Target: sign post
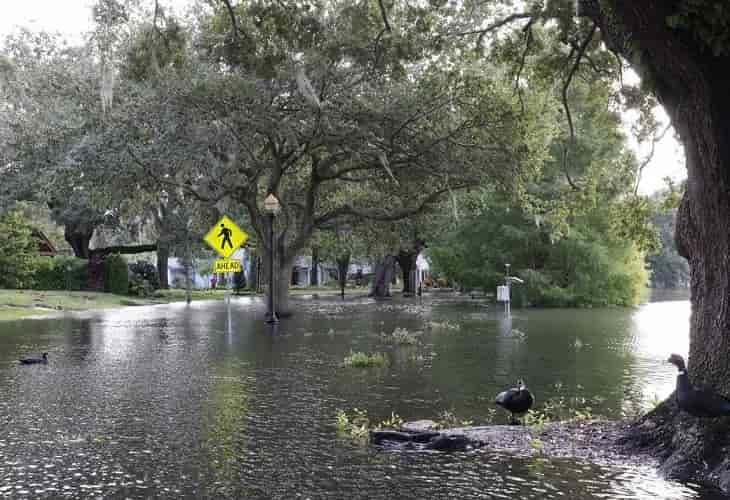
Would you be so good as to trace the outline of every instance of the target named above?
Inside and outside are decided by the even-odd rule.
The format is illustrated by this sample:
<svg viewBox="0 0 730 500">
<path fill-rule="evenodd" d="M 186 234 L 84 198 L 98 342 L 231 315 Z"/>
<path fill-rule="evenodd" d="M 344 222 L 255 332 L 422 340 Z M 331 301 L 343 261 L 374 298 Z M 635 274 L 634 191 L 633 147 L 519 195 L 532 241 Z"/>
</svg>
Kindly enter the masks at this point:
<svg viewBox="0 0 730 500">
<path fill-rule="evenodd" d="M 516 283 L 521 284 L 525 282 L 518 277 L 509 275 L 510 264 L 505 264 L 506 271 L 505 278 L 505 284 L 497 287 L 497 302 L 505 302 L 505 315 L 509 318 L 511 315 L 511 283 Z"/>
</svg>

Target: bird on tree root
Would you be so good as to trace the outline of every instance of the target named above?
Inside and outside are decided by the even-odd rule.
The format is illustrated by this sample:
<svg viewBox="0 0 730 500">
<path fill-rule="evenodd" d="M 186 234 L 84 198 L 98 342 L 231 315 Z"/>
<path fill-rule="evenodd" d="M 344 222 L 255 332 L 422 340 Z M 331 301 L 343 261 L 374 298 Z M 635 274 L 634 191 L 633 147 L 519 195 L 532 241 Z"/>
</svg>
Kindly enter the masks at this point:
<svg viewBox="0 0 730 500">
<path fill-rule="evenodd" d="M 690 383 L 685 363 L 683 357 L 677 354 L 672 354 L 667 361 L 677 367 L 678 371 L 675 393 L 678 405 L 682 410 L 696 417 L 712 418 L 716 418 L 724 416 L 730 416 L 730 399 L 711 391 L 695 389 Z"/>
</svg>

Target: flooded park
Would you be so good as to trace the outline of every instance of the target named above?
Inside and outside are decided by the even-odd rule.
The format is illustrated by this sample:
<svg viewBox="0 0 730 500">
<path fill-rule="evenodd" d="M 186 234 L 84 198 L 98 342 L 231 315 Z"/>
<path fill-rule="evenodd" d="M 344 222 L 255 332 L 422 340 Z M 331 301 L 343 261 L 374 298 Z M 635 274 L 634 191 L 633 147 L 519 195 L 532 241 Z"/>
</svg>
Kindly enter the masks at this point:
<svg viewBox="0 0 730 500">
<path fill-rule="evenodd" d="M 419 299 L 376 302 L 369 299 L 300 298 L 295 304 L 297 314 L 274 329 L 262 321 L 263 305 L 259 299 L 233 298 L 229 307 L 225 301 L 205 301 L 72 314 L 0 323 L 0 498 L 508 498 L 708 499 L 721 497 L 694 485 L 663 481 L 651 466 L 619 466 L 595 461 L 515 456 L 484 448 L 466 452 L 388 451 L 337 434 L 334 421 L 338 410 L 364 409 L 376 421 L 395 413 L 406 420 L 435 419 L 445 411 L 478 425 L 507 423 L 506 414 L 495 411 L 493 396 L 522 376 L 536 397 L 536 408 L 553 398 L 581 402 L 583 410 L 612 420 L 638 414 L 673 391 L 675 372 L 664 360 L 670 352 L 687 353 L 690 304 L 687 300 L 660 300 L 632 308 L 572 310 L 550 309 L 515 309 L 510 320 L 495 305 L 436 292 Z M 390 361 L 385 367 L 361 369 L 342 366 L 350 351 L 383 351 Z M 384 342 L 381 333 L 397 328 L 419 333 L 419 343 L 401 347 Z M 22 366 L 16 360 L 29 352 L 49 352 L 48 365 Z"/>
</svg>

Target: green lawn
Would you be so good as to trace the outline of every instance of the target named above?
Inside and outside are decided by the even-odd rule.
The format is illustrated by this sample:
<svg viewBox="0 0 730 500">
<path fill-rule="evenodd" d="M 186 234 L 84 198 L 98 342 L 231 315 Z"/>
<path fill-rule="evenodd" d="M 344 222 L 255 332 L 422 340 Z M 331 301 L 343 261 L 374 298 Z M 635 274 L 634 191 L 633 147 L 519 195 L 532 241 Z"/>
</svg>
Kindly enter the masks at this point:
<svg viewBox="0 0 730 500">
<path fill-rule="evenodd" d="M 14 290 L 0 289 L 0 320 L 15 319 L 26 316 L 50 314 L 65 310 L 70 311 L 158 304 L 181 301 L 186 300 L 186 290 L 179 289 L 160 290 L 157 297 L 147 299 L 99 292 L 77 291 L 52 291 Z M 289 291 L 293 295 L 339 295 L 339 289 L 328 287 L 322 287 L 302 288 L 294 287 Z M 225 289 L 206 290 L 192 290 L 192 300 L 210 300 L 223 299 L 229 291 Z M 363 292 L 367 289 L 351 289 L 346 289 L 346 294 Z M 254 295 L 249 291 L 243 291 L 240 295 Z"/>
<path fill-rule="evenodd" d="M 32 316 L 48 314 L 53 311 L 43 309 L 39 309 L 20 307 L 12 307 L 0 306 L 0 321 L 5 320 L 9 320 Z"/>
</svg>

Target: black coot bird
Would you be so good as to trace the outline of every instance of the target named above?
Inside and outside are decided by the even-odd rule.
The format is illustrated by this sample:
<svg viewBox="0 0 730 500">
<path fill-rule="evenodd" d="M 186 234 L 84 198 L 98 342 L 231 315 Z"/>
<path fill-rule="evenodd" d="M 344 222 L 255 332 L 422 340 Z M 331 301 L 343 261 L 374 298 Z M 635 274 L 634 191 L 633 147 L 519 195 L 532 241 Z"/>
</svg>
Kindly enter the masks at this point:
<svg viewBox="0 0 730 500">
<path fill-rule="evenodd" d="M 697 390 L 692 387 L 689 380 L 684 359 L 679 354 L 672 354 L 667 361 L 678 368 L 678 373 L 676 387 L 676 396 L 679 407 L 688 413 L 697 417 L 713 417 L 730 416 L 730 400 L 718 394 L 708 391 Z"/>
<path fill-rule="evenodd" d="M 41 357 L 29 357 L 21 359 L 18 361 L 22 364 L 47 364 L 48 362 L 48 353 L 43 353 Z"/>
<path fill-rule="evenodd" d="M 524 384 L 523 380 L 518 380 L 517 387 L 509 389 L 498 394 L 495 400 L 496 404 L 504 408 L 510 412 L 510 424 L 518 424 L 521 422 L 515 417 L 524 415 L 532 406 L 534 402 L 534 397 Z"/>
</svg>

